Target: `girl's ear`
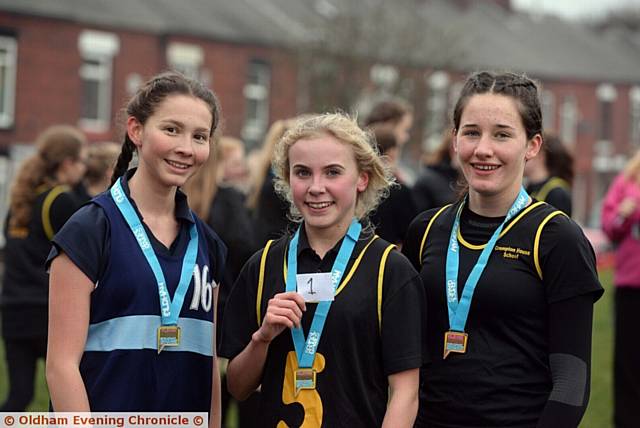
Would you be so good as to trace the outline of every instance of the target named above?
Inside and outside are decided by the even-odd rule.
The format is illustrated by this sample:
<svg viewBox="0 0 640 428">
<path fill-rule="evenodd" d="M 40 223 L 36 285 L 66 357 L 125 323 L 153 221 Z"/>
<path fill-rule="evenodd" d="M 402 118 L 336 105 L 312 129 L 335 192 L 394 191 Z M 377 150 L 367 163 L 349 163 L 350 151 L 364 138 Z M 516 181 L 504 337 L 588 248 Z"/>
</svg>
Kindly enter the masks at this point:
<svg viewBox="0 0 640 428">
<path fill-rule="evenodd" d="M 368 173 L 363 171 L 359 175 L 358 181 L 357 184 L 357 191 L 360 193 L 365 191 L 368 185 L 369 179 L 369 175 Z"/>
<path fill-rule="evenodd" d="M 537 155 L 541 148 L 543 143 L 543 137 L 539 134 L 537 134 L 527 142 L 527 150 L 525 154 L 525 160 L 529 160 L 533 158 Z"/>
<path fill-rule="evenodd" d="M 143 125 L 133 116 L 129 116 L 127 120 L 127 133 L 130 139 L 138 149 L 142 144 Z"/>
</svg>

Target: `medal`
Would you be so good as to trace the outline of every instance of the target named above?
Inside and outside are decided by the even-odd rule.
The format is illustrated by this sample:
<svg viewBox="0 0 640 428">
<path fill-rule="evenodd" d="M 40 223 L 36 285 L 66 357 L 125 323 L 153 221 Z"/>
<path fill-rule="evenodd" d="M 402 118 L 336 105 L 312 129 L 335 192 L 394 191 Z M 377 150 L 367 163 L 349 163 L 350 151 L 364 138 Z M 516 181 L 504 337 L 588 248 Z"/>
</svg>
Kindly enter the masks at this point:
<svg viewBox="0 0 640 428">
<path fill-rule="evenodd" d="M 468 334 L 463 332 L 447 331 L 444 336 L 444 350 L 443 359 L 446 359 L 450 353 L 459 353 L 463 354 L 466 353 L 467 344 L 468 340 Z"/>
<path fill-rule="evenodd" d="M 316 386 L 316 370 L 311 368 L 299 368 L 294 371 L 294 380 L 295 396 L 297 397 L 300 391 L 304 389 L 313 390 Z"/>
<path fill-rule="evenodd" d="M 177 325 L 169 325 L 167 326 L 160 326 L 157 331 L 158 354 L 162 351 L 164 347 L 175 347 L 179 346 L 180 342 L 181 330 Z"/>
</svg>

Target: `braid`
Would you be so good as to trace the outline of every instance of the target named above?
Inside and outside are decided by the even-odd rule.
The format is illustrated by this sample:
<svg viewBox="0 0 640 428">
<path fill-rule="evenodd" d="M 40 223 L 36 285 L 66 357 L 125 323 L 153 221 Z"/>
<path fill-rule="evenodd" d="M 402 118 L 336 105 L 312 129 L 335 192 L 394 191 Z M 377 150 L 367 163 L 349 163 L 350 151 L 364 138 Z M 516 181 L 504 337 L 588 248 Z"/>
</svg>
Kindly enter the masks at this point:
<svg viewBox="0 0 640 428">
<path fill-rule="evenodd" d="M 130 162 L 132 158 L 135 147 L 133 143 L 129 138 L 128 134 L 125 134 L 124 142 L 122 146 L 121 152 L 118 158 L 115 166 L 113 172 L 111 179 L 111 186 L 115 183 L 119 177 L 125 174 L 128 168 Z"/>
</svg>

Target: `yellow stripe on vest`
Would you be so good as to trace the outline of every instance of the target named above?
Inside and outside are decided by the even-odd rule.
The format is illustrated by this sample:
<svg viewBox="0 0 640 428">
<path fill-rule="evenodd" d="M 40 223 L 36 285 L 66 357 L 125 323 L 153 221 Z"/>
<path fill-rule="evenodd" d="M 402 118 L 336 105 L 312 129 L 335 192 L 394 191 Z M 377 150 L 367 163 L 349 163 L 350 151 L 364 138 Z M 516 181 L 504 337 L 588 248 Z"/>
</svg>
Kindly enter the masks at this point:
<svg viewBox="0 0 640 428">
<path fill-rule="evenodd" d="M 50 213 L 51 207 L 56 198 L 61 194 L 70 190 L 69 186 L 63 185 L 59 185 L 51 189 L 51 190 L 44 199 L 42 209 L 41 216 L 43 228 L 46 236 L 48 240 L 52 239 L 54 235 L 54 231 L 51 222 Z"/>
<path fill-rule="evenodd" d="M 423 235 L 418 256 L 418 262 L 421 266 L 422 260 L 424 248 L 428 234 L 432 225 L 437 217 L 447 208 L 453 204 L 448 204 L 438 210 L 434 216 L 432 217 L 427 226 Z"/>
<path fill-rule="evenodd" d="M 562 188 L 568 191 L 570 190 L 570 186 L 568 182 L 558 177 L 553 177 L 545 183 L 542 187 L 538 192 L 534 192 L 531 196 L 535 198 L 540 201 L 545 201 L 549 193 L 556 188 Z"/>
<path fill-rule="evenodd" d="M 264 277 L 266 261 L 267 255 L 270 247 L 275 240 L 269 240 L 264 247 L 263 252 L 261 256 L 259 272 L 258 285 L 256 301 L 256 315 L 257 317 L 258 329 L 261 325 L 261 304 L 263 291 L 264 281 Z"/>
<path fill-rule="evenodd" d="M 553 212 L 546 217 L 540 224 L 537 229 L 534 241 L 534 249 L 533 247 L 534 255 L 534 264 L 537 272 L 541 280 L 543 279 L 542 271 L 540 266 L 539 259 L 539 243 L 542 231 L 547 222 L 551 220 L 554 216 L 561 215 L 567 216 L 564 212 L 558 210 Z"/>
<path fill-rule="evenodd" d="M 384 277 L 384 272 L 386 261 L 391 250 L 395 248 L 395 244 L 390 244 L 385 250 L 382 256 L 379 267 L 377 287 L 377 309 L 378 319 L 379 331 L 381 334 L 382 310 L 382 297 Z"/>
</svg>

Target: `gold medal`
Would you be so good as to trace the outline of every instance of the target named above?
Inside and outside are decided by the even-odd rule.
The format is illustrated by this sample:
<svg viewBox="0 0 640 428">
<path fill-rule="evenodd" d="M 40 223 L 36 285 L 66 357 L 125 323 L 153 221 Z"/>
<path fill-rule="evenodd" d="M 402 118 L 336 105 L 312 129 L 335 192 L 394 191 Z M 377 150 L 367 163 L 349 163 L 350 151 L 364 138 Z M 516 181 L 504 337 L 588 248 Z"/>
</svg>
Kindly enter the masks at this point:
<svg viewBox="0 0 640 428">
<path fill-rule="evenodd" d="M 450 353 L 459 353 L 463 354 L 466 353 L 468 338 L 468 334 L 463 332 L 451 331 L 446 331 L 444 337 L 444 352 L 443 359 L 446 359 Z"/>
<path fill-rule="evenodd" d="M 294 371 L 294 382 L 295 396 L 297 397 L 300 391 L 300 390 L 307 389 L 311 390 L 315 389 L 316 385 L 316 370 L 311 368 L 299 368 Z"/>
<path fill-rule="evenodd" d="M 158 354 L 162 351 L 164 347 L 176 347 L 180 345 L 181 330 L 179 326 L 175 325 L 169 325 L 167 326 L 160 326 L 157 331 Z"/>
</svg>

